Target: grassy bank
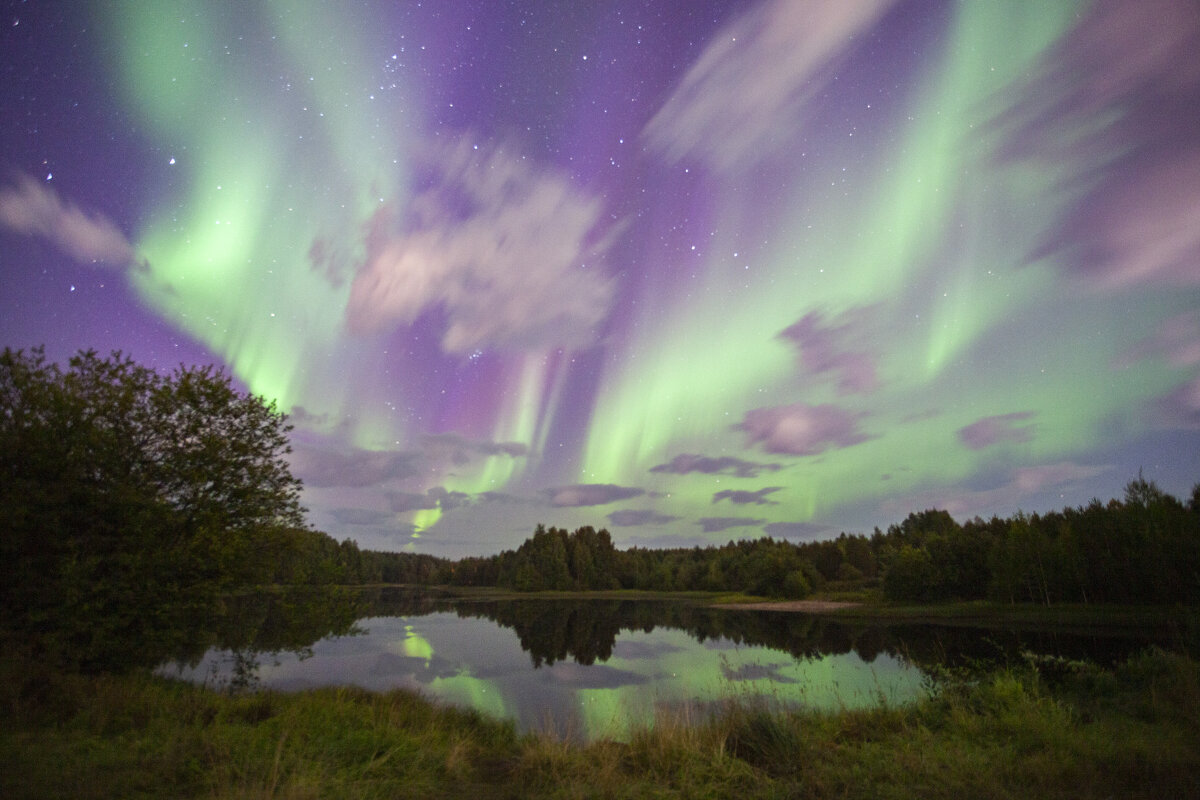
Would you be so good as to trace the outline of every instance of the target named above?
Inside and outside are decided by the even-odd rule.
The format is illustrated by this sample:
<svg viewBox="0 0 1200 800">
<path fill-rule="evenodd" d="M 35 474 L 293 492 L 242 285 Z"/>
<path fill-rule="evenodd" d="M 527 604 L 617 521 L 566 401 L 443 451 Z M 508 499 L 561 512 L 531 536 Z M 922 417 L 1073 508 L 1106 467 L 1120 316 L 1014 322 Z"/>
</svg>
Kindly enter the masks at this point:
<svg viewBox="0 0 1200 800">
<path fill-rule="evenodd" d="M 771 711 L 752 705 L 730 705 L 712 718 L 685 711 L 663 715 L 653 728 L 637 732 L 625 743 L 574 744 L 543 735 L 518 735 L 512 727 L 469 712 L 434 706 L 407 692 L 373 693 L 355 689 L 233 695 L 148 675 L 88 677 L 33 673 L 10 661 L 0 683 L 7 720 L 0 738 L 0 795 L 8 798 L 193 797 L 239 798 L 622 797 L 1151 797 L 1200 795 L 1200 663 L 1154 650 L 1112 670 L 1058 662 L 950 680 L 917 705 L 825 713 Z"/>
<path fill-rule="evenodd" d="M 868 621 L 920 624 L 957 625 L 976 627 L 1002 627 L 1014 630 L 1030 629 L 1034 630 L 1113 631 L 1174 630 L 1176 635 L 1193 643 L 1200 640 L 1200 607 L 1189 605 L 1056 604 L 1047 606 L 1029 603 L 1012 604 L 978 600 L 922 604 L 889 602 L 872 593 L 835 592 L 818 595 L 824 599 L 854 602 L 858 605 L 833 612 L 840 618 Z"/>
<path fill-rule="evenodd" d="M 382 589 L 392 588 L 407 589 L 450 598 L 470 600 L 554 600 L 558 599 L 581 600 L 635 600 L 688 601 L 711 604 L 754 602 L 766 602 L 769 598 L 737 592 L 680 591 L 666 591 L 631 589 L 589 590 L 564 590 L 520 591 L 503 587 L 477 586 L 379 584 L 362 587 Z"/>
</svg>

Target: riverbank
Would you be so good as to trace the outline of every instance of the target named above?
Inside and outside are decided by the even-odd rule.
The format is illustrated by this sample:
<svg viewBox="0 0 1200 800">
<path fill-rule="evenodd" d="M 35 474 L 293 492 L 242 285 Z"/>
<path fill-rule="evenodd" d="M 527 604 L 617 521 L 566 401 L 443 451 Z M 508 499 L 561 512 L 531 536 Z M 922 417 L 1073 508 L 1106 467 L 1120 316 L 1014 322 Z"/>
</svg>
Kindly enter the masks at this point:
<svg viewBox="0 0 1200 800">
<path fill-rule="evenodd" d="M 686 601 L 724 609 L 786 612 L 830 616 L 840 619 L 879 623 L 927 624 L 974 627 L 1002 627 L 1012 630 L 1110 631 L 1136 631 L 1172 629 L 1189 644 L 1200 644 L 1200 606 L 1176 605 L 1058 604 L 1048 606 L 1029 603 L 1010 604 L 976 600 L 921 604 L 891 602 L 884 600 L 878 589 L 852 589 L 824 591 L 803 600 L 780 600 L 734 592 L 672 592 L 637 590 L 557 591 L 522 592 L 496 587 L 475 587 L 379 585 L 375 589 L 410 589 L 460 601 L 533 600 L 637 600 Z"/>
<path fill-rule="evenodd" d="M 552 735 L 517 735 L 512 725 L 454 708 L 438 707 L 408 692 L 373 693 L 353 688 L 230 694 L 146 674 L 92 677 L 50 674 L 7 660 L 0 678 L 0 699 L 7 722 L 0 736 L 0 795 L 9 798 L 206 797 L 228 798 L 579 797 L 924 797 L 928 798 L 1125 797 L 1196 796 L 1200 787 L 1200 663 L 1184 657 L 1153 650 L 1110 670 L 1078 664 L 1046 663 L 938 682 L 928 698 L 909 705 L 827 713 L 770 710 L 758 705 L 731 703 L 709 717 L 689 708 L 661 713 L 655 726 L 635 732 L 628 741 L 576 744 Z"/>
<path fill-rule="evenodd" d="M 861 606 L 859 602 L 825 600 L 793 600 L 791 601 L 732 602 L 718 604 L 720 608 L 740 610 L 775 611 L 815 614 L 826 614 L 844 611 Z"/>
<path fill-rule="evenodd" d="M 1200 641 L 1200 607 L 1184 605 L 1059 604 L 1051 605 L 997 603 L 986 601 L 960 601 L 932 604 L 905 604 L 888 602 L 872 597 L 849 600 L 835 596 L 780 603 L 771 602 L 739 603 L 732 607 L 835 615 L 838 619 L 888 623 L 933 624 L 946 626 L 1003 627 L 1011 630 L 1112 631 L 1137 631 L 1171 629 L 1192 645 Z"/>
</svg>

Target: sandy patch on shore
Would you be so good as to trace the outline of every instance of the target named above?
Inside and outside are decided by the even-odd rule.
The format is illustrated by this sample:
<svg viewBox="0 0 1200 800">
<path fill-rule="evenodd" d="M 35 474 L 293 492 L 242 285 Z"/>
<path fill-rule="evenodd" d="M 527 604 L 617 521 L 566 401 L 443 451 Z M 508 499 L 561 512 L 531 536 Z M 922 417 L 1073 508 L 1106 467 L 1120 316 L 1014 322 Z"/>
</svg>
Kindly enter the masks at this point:
<svg viewBox="0 0 1200 800">
<path fill-rule="evenodd" d="M 816 600 L 798 600 L 794 601 L 722 604 L 715 607 L 722 608 L 744 610 L 760 610 L 811 613 L 825 613 L 863 605 L 859 602 Z"/>
</svg>

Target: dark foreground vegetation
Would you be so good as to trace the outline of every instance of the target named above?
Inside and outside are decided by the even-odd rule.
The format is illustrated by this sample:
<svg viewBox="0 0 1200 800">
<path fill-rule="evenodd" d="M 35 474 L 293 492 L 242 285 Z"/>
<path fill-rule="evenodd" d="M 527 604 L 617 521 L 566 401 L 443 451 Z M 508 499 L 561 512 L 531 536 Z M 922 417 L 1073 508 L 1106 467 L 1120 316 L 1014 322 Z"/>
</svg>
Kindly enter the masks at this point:
<svg viewBox="0 0 1200 800">
<path fill-rule="evenodd" d="M 326 585 L 344 580 L 357 547 L 306 528 L 299 500 L 300 484 L 286 464 L 290 426 L 274 406 L 235 389 L 227 375 L 209 368 L 181 368 L 165 376 L 117 354 L 105 359 L 87 351 L 72 358 L 65 370 L 46 362 L 40 350 L 29 353 L 6 350 L 0 354 L 0 615 L 0 634 L 27 647 L 47 667 L 91 671 L 116 671 L 157 664 L 202 642 L 231 592 L 261 584 Z"/>
<path fill-rule="evenodd" d="M 0 681 L 0 700 L 7 723 L 0 735 L 0 795 L 9 798 L 205 797 L 222 798 L 668 798 L 781 797 L 842 798 L 1153 798 L 1198 796 L 1200 786 L 1200 665 L 1184 657 L 1151 650 L 1112 669 L 1046 659 L 994 673 L 951 675 L 931 686 L 931 696 L 914 704 L 827 713 L 782 710 L 736 701 L 709 714 L 686 708 L 661 711 L 654 727 L 634 732 L 627 742 L 576 743 L 561 735 L 516 733 L 512 726 L 468 711 L 437 707 L 403 690 L 381 694 L 346 688 L 287 694 L 265 692 L 233 694 L 138 673 L 116 677 L 31 673 L 8 662 Z"/>
</svg>

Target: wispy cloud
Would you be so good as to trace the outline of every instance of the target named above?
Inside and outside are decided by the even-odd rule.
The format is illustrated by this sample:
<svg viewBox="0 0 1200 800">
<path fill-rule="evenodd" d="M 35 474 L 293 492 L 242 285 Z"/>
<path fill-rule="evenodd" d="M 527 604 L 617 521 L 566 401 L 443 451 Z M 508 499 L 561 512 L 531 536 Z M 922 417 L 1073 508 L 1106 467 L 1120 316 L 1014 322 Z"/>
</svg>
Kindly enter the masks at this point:
<svg viewBox="0 0 1200 800">
<path fill-rule="evenodd" d="M 1049 464 L 1022 467 L 1014 470 L 1010 486 L 1022 492 L 1034 492 L 1094 477 L 1110 470 L 1107 466 L 1082 465 L 1071 462 L 1058 462 Z"/>
<path fill-rule="evenodd" d="M 471 504 L 471 496 L 462 492 L 447 489 L 443 487 L 434 487 L 427 490 L 427 495 L 431 497 L 437 501 L 440 508 L 444 511 L 448 511 Z"/>
<path fill-rule="evenodd" d="M 477 148 L 466 138 L 434 155 L 431 184 L 404 209 L 382 208 L 376 213 L 365 242 L 366 259 L 353 278 L 345 317 L 351 332 L 365 333 L 410 323 L 427 310 L 440 307 L 448 319 L 441 345 L 447 352 L 465 352 L 477 348 L 534 348 L 590 344 L 610 305 L 614 287 L 601 265 L 613 231 L 606 225 L 600 202 L 573 188 L 564 176 L 536 170 L 519 156 L 498 148 Z M 326 272 L 335 259 L 321 244 L 322 263 L 313 265 Z"/>
<path fill-rule="evenodd" d="M 93 215 L 62 199 L 47 183 L 38 181 L 26 175 L 18 175 L 16 187 L 0 190 L 0 224 L 22 234 L 39 236 L 49 241 L 75 260 L 84 263 L 102 262 L 114 267 L 122 267 L 131 263 L 135 256 L 134 250 L 123 233 L 109 220 L 99 215 Z"/>
<path fill-rule="evenodd" d="M 1146 359 L 1160 359 L 1173 367 L 1190 372 L 1190 376 L 1170 391 L 1158 398 L 1152 405 L 1151 415 L 1156 423 L 1191 428 L 1200 426 L 1200 375 L 1196 372 L 1200 364 L 1200 315 L 1195 312 L 1184 312 L 1164 319 L 1154 334 L 1138 342 L 1115 359 L 1112 366 L 1116 369 L 1124 369 Z"/>
<path fill-rule="evenodd" d="M 996 509 L 1005 509 L 1007 514 L 1039 493 L 1057 489 L 1061 490 L 1111 471 L 1111 465 L 1086 465 L 1067 461 L 1019 468 L 1013 471 L 1005 483 L 990 489 L 977 490 L 945 488 L 896 497 L 884 503 L 881 510 L 896 517 L 908 514 L 915 508 L 936 508 L 945 510 L 958 518 L 976 515 L 986 515 Z"/>
<path fill-rule="evenodd" d="M 610 513 L 607 517 L 612 526 L 629 527 L 666 524 L 678 520 L 679 517 L 661 514 L 649 509 L 645 510 L 621 510 Z"/>
<path fill-rule="evenodd" d="M 439 486 L 430 488 L 424 493 L 398 492 L 389 492 L 387 496 L 391 509 L 396 513 L 418 510 L 429 510 L 437 508 L 446 511 L 469 505 L 471 501 L 471 496 L 463 492 L 451 491 Z"/>
<path fill-rule="evenodd" d="M 674 161 L 694 157 L 718 171 L 736 171 L 789 147 L 793 133 L 801 128 L 807 103 L 825 91 L 838 61 L 858 34 L 873 25 L 891 4 L 892 0 L 772 0 L 755 8 L 715 35 L 668 100 L 649 122 L 644 133 L 651 145 Z"/>
<path fill-rule="evenodd" d="M 712 533 L 719 532 L 736 527 L 746 527 L 762 525 L 767 520 L 758 518 L 740 517 L 706 517 L 695 520 L 705 533 Z"/>
<path fill-rule="evenodd" d="M 1193 428 L 1200 428 L 1200 376 L 1182 384 L 1159 399 L 1155 405 L 1161 421 L 1169 425 Z"/>
<path fill-rule="evenodd" d="M 1031 441 L 1034 434 L 1034 426 L 1016 424 L 1033 418 L 1034 412 L 1024 411 L 1001 415 L 989 416 L 961 428 L 957 432 L 958 438 L 969 449 L 978 450 L 1004 442 L 1021 443 Z"/>
<path fill-rule="evenodd" d="M 801 367 L 805 375 L 811 378 L 827 377 L 835 380 L 840 394 L 868 393 L 878 389 L 877 359 L 866 344 L 870 338 L 872 318 L 880 311 L 877 306 L 850 309 L 827 320 L 821 311 L 812 311 L 780 333 L 778 337 L 795 345 Z"/>
<path fill-rule="evenodd" d="M 578 484 L 574 485 L 546 489 L 541 492 L 552 506 L 561 507 L 572 507 L 602 505 L 639 496 L 645 493 L 642 489 L 605 484 Z"/>
<path fill-rule="evenodd" d="M 792 405 L 754 409 L 746 413 L 742 422 L 735 428 L 746 432 L 751 443 L 759 443 L 767 452 L 796 455 L 815 455 L 832 448 L 845 448 L 865 441 L 873 437 L 860 431 L 858 426 L 861 415 L 828 404 L 812 405 L 800 403 Z"/>
<path fill-rule="evenodd" d="M 329 449 L 307 446 L 297 446 L 290 459 L 292 469 L 305 485 L 319 488 L 332 487 L 370 487 L 419 475 L 419 456 L 411 452 Z"/>
<path fill-rule="evenodd" d="M 649 472 L 675 474 L 688 474 L 694 472 L 705 474 L 725 474 L 751 478 L 756 477 L 763 471 L 779 471 L 783 465 L 776 463 L 758 463 L 727 456 L 717 457 L 708 457 L 697 454 L 681 454 L 676 456 L 669 462 L 652 467 Z"/>
<path fill-rule="evenodd" d="M 488 491 L 476 495 L 475 499 L 480 502 L 489 503 L 495 503 L 511 505 L 530 505 L 535 504 L 539 501 L 513 494 L 493 491 Z"/>
<path fill-rule="evenodd" d="M 757 491 L 737 490 L 724 490 L 714 493 L 711 501 L 715 504 L 723 500 L 729 500 L 732 504 L 745 505 L 749 504 L 762 505 L 779 505 L 776 501 L 770 499 L 766 496 L 785 488 L 776 486 L 761 489 Z"/>
<path fill-rule="evenodd" d="M 525 456 L 528 452 L 528 448 L 525 444 L 517 442 L 499 442 L 470 439 L 459 434 L 447 433 L 425 435 L 420 438 L 419 443 L 422 452 L 428 457 L 435 460 L 447 459 L 458 465 L 467 463 L 475 456 L 489 456 L 503 455 L 515 458 Z"/>
<path fill-rule="evenodd" d="M 1114 368 L 1126 368 L 1143 359 L 1160 358 L 1175 367 L 1191 367 L 1200 365 L 1200 315 L 1195 312 L 1184 312 L 1170 317 L 1162 321 L 1154 334 L 1140 341 L 1116 358 L 1113 363 Z"/>
<path fill-rule="evenodd" d="M 311 434 L 298 442 L 291 458 L 292 469 L 306 485 L 316 487 L 365 487 L 385 484 L 418 476 L 443 471 L 451 465 L 460 466 L 482 458 L 497 456 L 516 458 L 526 455 L 528 447 L 520 443 L 472 439 L 453 432 L 420 436 L 409 448 L 377 450 L 353 447 L 345 443 L 345 430 L 336 429 L 330 434 Z M 466 495 L 435 486 L 425 498 L 434 497 L 437 502 L 420 508 L 435 508 L 440 503 L 461 504 Z M 310 414 L 301 408 L 294 410 L 292 417 L 309 426 L 319 428 L 327 423 L 326 419 Z"/>
<path fill-rule="evenodd" d="M 1087 8 L 1080 23 L 1051 51 L 1019 102 L 1003 116 L 1009 130 L 1008 156 L 1079 166 L 1068 178 L 1079 201 L 1031 258 L 1053 257 L 1095 285 L 1111 289 L 1146 283 L 1194 286 L 1200 283 L 1200 150 L 1195 135 L 1200 97 L 1200 70 L 1194 67 L 1200 47 L 1200 17 L 1194 0 L 1147 0 L 1133 4 L 1119 0 L 1100 0 Z M 1076 185 L 1087 185 L 1089 190 L 1079 194 Z M 1102 172 L 1095 170 L 1097 161 L 1106 164 Z"/>
<path fill-rule="evenodd" d="M 438 507 L 438 501 L 427 494 L 406 492 L 389 492 L 387 496 L 392 511 L 399 513 L 420 510 L 430 510 Z"/>
</svg>

